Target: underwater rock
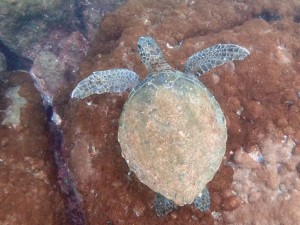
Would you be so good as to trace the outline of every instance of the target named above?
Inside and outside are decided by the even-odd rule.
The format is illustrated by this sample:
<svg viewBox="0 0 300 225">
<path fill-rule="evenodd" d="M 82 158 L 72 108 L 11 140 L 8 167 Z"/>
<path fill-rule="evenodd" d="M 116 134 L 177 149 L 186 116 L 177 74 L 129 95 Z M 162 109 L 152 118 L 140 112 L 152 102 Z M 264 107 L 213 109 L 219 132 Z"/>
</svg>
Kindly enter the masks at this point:
<svg viewBox="0 0 300 225">
<path fill-rule="evenodd" d="M 298 15 L 300 14 L 296 15 L 293 17 L 293 21 L 296 23 L 300 23 L 300 15 Z"/>
<path fill-rule="evenodd" d="M 261 12 L 262 13 L 258 15 L 258 18 L 260 18 L 268 22 L 271 22 L 282 19 L 282 16 L 276 12 L 274 12 L 265 10 Z"/>
<path fill-rule="evenodd" d="M 264 225 L 280 223 L 279 224 L 291 225 L 299 223 L 299 212 L 300 208 L 299 204 L 300 198 L 300 180 L 297 168 L 300 164 L 300 156 L 292 154 L 295 144 L 290 138 L 285 141 L 280 141 L 278 136 L 270 136 L 258 143 L 261 146 L 259 150 L 264 158 L 263 162 L 256 161 L 253 158 L 251 163 L 256 163 L 258 167 L 249 167 L 247 160 L 242 160 L 234 166 L 235 172 L 233 178 L 233 189 L 237 198 L 241 198 L 241 206 L 232 212 L 223 212 L 224 223 L 217 223 L 222 224 L 242 223 L 246 225 L 255 224 L 260 224 Z M 249 153 L 245 153 L 245 157 Z"/>
<path fill-rule="evenodd" d="M 39 0 L 35 1 L 29 0 L 20 1 L 10 0 L 0 1 L 0 51 L 4 48 L 7 53 L 10 53 L 11 57 L 6 57 L 8 70 L 21 70 L 30 71 L 33 62 L 34 72 L 32 75 L 44 95 L 51 98 L 60 91 L 66 93 L 63 88 L 67 82 L 74 79 L 80 61 L 87 51 L 89 42 L 93 40 L 97 29 L 104 14 L 119 6 L 125 0 L 101 1 L 71 0 L 67 1 L 59 0 L 53 0 L 47 1 Z M 51 68 L 55 63 L 45 61 L 50 55 L 58 57 L 57 67 Z M 49 78 L 49 70 L 54 74 L 54 78 Z M 40 65 L 43 60 L 43 66 Z"/>
<path fill-rule="evenodd" d="M 39 90 L 45 95 L 49 97 L 56 97 L 57 93 L 64 90 L 69 81 L 77 70 L 81 59 L 86 55 L 88 48 L 87 40 L 83 36 L 80 32 L 72 32 L 69 36 L 65 37 L 64 35 L 58 33 L 60 40 L 55 40 L 57 43 L 57 49 L 47 50 L 42 50 L 37 53 L 34 60 L 30 73 L 33 77 Z"/>
<path fill-rule="evenodd" d="M 84 27 L 84 33 L 87 39 L 89 40 L 93 40 L 95 34 L 96 34 L 103 16 L 109 12 L 110 12 L 116 9 L 122 4 L 127 1 L 125 0 L 91 0 L 87 1 L 77 0 L 76 1 L 79 6 L 77 12 L 79 12 L 80 13 L 76 15 L 83 21 Z"/>
<path fill-rule="evenodd" d="M 59 60 L 57 56 L 52 53 L 48 51 L 42 51 L 37 55 L 34 61 L 33 66 L 30 72 L 35 78 L 35 81 L 40 91 L 48 96 L 52 96 L 53 94 L 54 93 L 58 91 L 61 86 L 65 81 L 64 79 L 64 75 L 66 71 L 66 67 L 64 63 L 60 60 Z"/>
<path fill-rule="evenodd" d="M 77 102 L 72 99 L 64 109 L 63 128 L 65 136 L 65 149 L 71 169 L 77 181 L 78 190 L 82 197 L 87 220 L 91 224 L 149 224 L 149 220 L 153 224 L 233 224 L 237 221 L 252 221 L 256 212 L 248 213 L 234 213 L 240 210 L 248 211 L 241 196 L 249 195 L 251 191 L 243 187 L 238 194 L 233 181 L 240 170 L 257 171 L 263 172 L 269 169 L 263 166 L 265 152 L 272 152 L 272 147 L 265 150 L 258 148 L 269 139 L 271 134 L 277 134 L 271 139 L 277 147 L 294 152 L 299 152 L 300 134 L 299 98 L 297 94 L 300 90 L 300 53 L 299 27 L 293 20 L 297 9 L 295 1 L 271 3 L 267 1 L 256 1 L 245 3 L 216 0 L 212 2 L 194 1 L 148 1 L 130 0 L 117 10 L 104 18 L 89 55 L 80 68 L 76 84 L 94 71 L 122 67 L 135 70 L 143 80 L 147 73 L 137 55 L 136 44 L 139 35 L 151 35 L 157 40 L 165 54 L 167 61 L 176 68 L 181 69 L 186 59 L 195 52 L 217 43 L 235 43 L 246 47 L 252 54 L 242 62 L 228 63 L 205 74 L 200 79 L 211 91 L 220 105 L 226 118 L 228 131 L 227 149 L 223 164 L 213 179 L 208 185 L 211 197 L 211 210 L 202 214 L 193 205 L 181 207 L 167 216 L 158 219 L 153 208 L 154 193 L 139 181 L 130 171 L 121 155 L 121 151 L 117 138 L 118 122 L 127 94 L 109 94 L 89 96 L 86 100 Z M 280 214 L 271 213 L 281 209 L 277 203 L 274 207 L 269 203 L 271 188 L 279 189 L 275 177 L 266 188 L 266 201 L 263 214 L 273 216 L 269 221 L 275 221 Z M 295 220 L 298 215 L 293 208 L 298 200 L 297 193 L 292 200 L 280 200 L 284 206 L 283 210 Z M 264 10 L 278 12 L 283 18 L 269 23 L 262 19 L 256 18 Z M 280 145 L 281 141 L 297 143 L 294 149 Z M 253 202 L 261 197 L 259 193 L 251 192 L 251 198 Z M 143 205 L 142 213 L 137 213 L 136 205 Z M 284 184 L 279 188 L 294 187 L 296 192 L 296 185 Z M 246 182 L 245 177 L 239 176 L 242 182 Z M 273 154 L 280 154 L 279 150 Z"/>
<path fill-rule="evenodd" d="M 99 1 L 93 0 L 89 1 L 83 0 L 71 0 L 67 1 L 61 0 L 50 0 L 45 2 L 44 0 L 25 0 L 21 1 L 9 0 L 2 0 L 0 3 L 0 41 L 14 52 L 19 55 L 33 60 L 32 51 L 36 52 L 36 48 L 43 47 L 50 39 L 51 35 L 55 32 L 59 31 L 64 32 L 66 36 L 73 32 L 77 31 L 81 33 L 89 40 L 92 40 L 102 18 L 107 12 L 111 11 L 123 3 L 126 0 L 105 0 Z"/>
<path fill-rule="evenodd" d="M 0 40 L 12 50 L 18 54 L 21 54 L 32 47 L 32 44 L 37 42 L 42 38 L 48 35 L 49 29 L 54 26 L 61 26 L 69 27 L 72 20 L 74 5 L 74 1 L 52 0 L 48 1 L 40 0 L 26 0 L 22 1 L 8 0 L 2 0 L 0 3 Z"/>
<path fill-rule="evenodd" d="M 227 207 L 224 203 L 224 210 L 218 210 L 219 216 L 216 220 L 217 225 L 224 224 L 229 225 L 242 223 L 246 225 L 255 224 L 265 225 L 278 223 L 288 225 L 297 224 L 300 218 L 299 214 L 300 188 L 299 172 L 297 170 L 300 160 L 297 150 L 299 146 L 300 116 L 299 117 L 300 103 L 296 93 L 300 90 L 299 65 L 299 55 L 293 56 L 293 52 L 300 50 L 300 39 L 296 34 L 300 31 L 298 26 L 293 26 L 291 18 L 272 24 L 268 24 L 260 20 L 252 20 L 242 25 L 246 31 L 252 34 L 251 39 L 243 39 L 251 45 L 251 57 L 246 65 L 254 65 L 251 69 L 243 68 L 243 72 L 239 73 L 236 89 L 229 92 L 236 92 L 240 103 L 235 105 L 231 112 L 227 113 L 227 119 L 231 133 L 228 144 L 229 155 L 234 159 L 228 163 L 234 168 L 232 197 L 238 198 L 240 202 L 239 206 L 230 211 L 226 211 Z M 234 113 L 242 106 L 244 110 L 239 114 Z M 245 78 L 245 82 L 240 81 Z"/>
<path fill-rule="evenodd" d="M 56 179 L 53 156 L 50 150 L 49 137 L 47 130 L 47 120 L 40 95 L 33 85 L 30 75 L 23 72 L 1 73 L 0 90 L 1 99 L 0 102 L 0 174 L 0 224 L 8 224 L 13 225 L 22 224 L 26 225 L 53 224 L 65 224 L 65 214 L 63 200 L 56 185 Z"/>
<path fill-rule="evenodd" d="M 13 51 L 7 46 L 0 40 L 0 52 L 4 55 L 5 59 L 6 68 L 8 71 L 12 71 L 21 70 L 28 71 L 30 68 L 32 64 L 32 61 L 29 59 L 25 57 L 23 57 L 17 54 Z"/>
<path fill-rule="evenodd" d="M 7 65 L 5 56 L 0 52 L 0 72 L 5 71 L 7 69 Z"/>
</svg>

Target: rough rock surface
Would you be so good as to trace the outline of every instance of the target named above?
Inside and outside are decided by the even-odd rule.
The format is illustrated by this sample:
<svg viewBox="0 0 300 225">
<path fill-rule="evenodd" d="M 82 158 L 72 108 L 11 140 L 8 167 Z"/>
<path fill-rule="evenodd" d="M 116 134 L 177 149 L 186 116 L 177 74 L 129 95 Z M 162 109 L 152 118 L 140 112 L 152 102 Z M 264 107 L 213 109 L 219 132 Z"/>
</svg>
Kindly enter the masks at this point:
<svg viewBox="0 0 300 225">
<path fill-rule="evenodd" d="M 102 17 L 106 13 L 119 6 L 124 0 L 101 1 L 89 0 L 51 0 L 47 1 L 41 0 L 26 0 L 22 1 L 8 0 L 4 0 L 0 2 L 0 50 L 6 57 L 7 65 L 7 69 L 11 71 L 16 70 L 22 70 L 29 71 L 33 78 L 35 78 L 39 89 L 50 98 L 54 97 L 59 92 L 64 92 L 64 88 L 70 80 L 74 79 L 75 73 L 79 66 L 81 59 L 85 56 L 89 44 L 93 39 Z M 49 73 L 53 75 L 49 79 Z M 0 62 L 4 61 L 0 58 Z"/>
<path fill-rule="evenodd" d="M 125 0 L 103 0 L 99 1 L 95 0 L 70 0 L 66 1 L 62 0 L 50 0 L 46 1 L 42 0 L 24 0 L 20 1 L 12 0 L 2 0 L 0 3 L 0 40 L 7 46 L 16 53 L 25 56 L 32 56 L 27 52 L 32 52 L 32 47 L 42 44 L 42 42 L 47 40 L 50 32 L 57 31 L 64 31 L 66 35 L 71 31 L 80 31 L 87 37 L 92 39 L 103 15 L 119 6 Z"/>
<path fill-rule="evenodd" d="M 225 212 L 223 216 L 223 220 L 221 224 L 243 224 L 247 225 L 256 224 L 266 225 L 271 224 L 285 224 L 290 225 L 299 223 L 300 209 L 299 201 L 300 199 L 300 181 L 298 169 L 300 165 L 300 155 L 294 153 L 295 143 L 285 135 L 280 142 L 280 137 L 272 136 L 258 141 L 258 146 L 254 147 L 250 153 L 246 153 L 242 149 L 235 151 L 234 158 L 235 165 L 233 166 L 235 170 L 233 178 L 233 188 L 235 195 L 239 197 L 242 203 L 241 206 L 232 212 Z M 249 217 L 249 213 L 256 216 Z"/>
<path fill-rule="evenodd" d="M 6 59 L 4 55 L 0 52 L 0 72 L 5 71 L 7 68 Z"/>
<path fill-rule="evenodd" d="M 67 37 L 58 34 L 58 37 L 52 37 L 51 44 L 49 43 L 50 46 L 55 45 L 58 47 L 53 47 L 50 51 L 46 48 L 41 49 L 34 57 L 33 65 L 30 71 L 31 74 L 34 78 L 38 88 L 43 93 L 48 96 L 52 96 L 56 97 L 57 93 L 62 90 L 68 85 L 68 81 L 72 78 L 72 74 L 77 70 L 79 62 L 85 55 L 88 49 L 87 41 L 84 37 L 80 32 L 73 32 Z"/>
<path fill-rule="evenodd" d="M 15 225 L 20 224 L 29 225 L 36 225 L 45 224 L 50 225 L 65 224 L 65 214 L 63 201 L 56 184 L 56 175 L 52 154 L 48 140 L 47 123 L 40 95 L 34 86 L 29 74 L 21 72 L 13 73 L 2 73 L 0 83 L 0 93 L 1 97 L 0 104 L 0 196 L 0 224 L 7 225 Z"/>
<path fill-rule="evenodd" d="M 65 110 L 64 119 L 65 145 L 71 167 L 76 179 L 88 222 L 92 224 L 234 224 L 245 220 L 249 224 L 266 224 L 265 221 L 280 221 L 286 225 L 293 224 L 300 220 L 298 207 L 299 197 L 299 176 L 300 128 L 299 104 L 300 80 L 300 38 L 299 13 L 300 5 L 298 1 L 240 1 L 230 2 L 222 0 L 208 1 L 149 1 L 132 0 L 104 19 L 89 56 L 82 65 L 78 77 L 78 81 L 88 76 L 92 71 L 124 67 L 136 71 L 143 79 L 147 74 L 137 55 L 136 42 L 140 35 L 151 35 L 158 41 L 171 65 L 181 70 L 186 59 L 195 52 L 217 43 L 235 43 L 250 49 L 251 55 L 241 62 L 228 63 L 209 72 L 199 79 L 211 90 L 220 104 L 227 120 L 228 134 L 226 157 L 222 166 L 208 186 L 212 201 L 210 213 L 200 213 L 192 205 L 182 207 L 165 217 L 158 219 L 152 206 L 154 193 L 138 181 L 133 174 L 128 174 L 129 170 L 122 156 L 117 139 L 118 118 L 128 94 L 116 95 L 104 94 L 100 96 L 92 96 L 82 101 L 71 100 Z M 261 205 L 264 209 L 255 217 Z M 279 163 L 280 169 L 273 168 Z M 275 194 L 275 205 L 272 200 Z M 261 159 L 267 160 L 262 164 Z"/>
<path fill-rule="evenodd" d="M 0 40 L 6 45 L 16 52 L 21 53 L 27 50 L 36 42 L 48 34 L 47 30 L 52 26 L 53 26 L 59 21 L 71 21 L 72 19 L 74 7 L 74 1 L 52 0 L 47 1 L 41 0 L 34 0 L 36 1 L 28 0 L 21 1 L 9 0 L 2 0 L 0 3 Z"/>
</svg>

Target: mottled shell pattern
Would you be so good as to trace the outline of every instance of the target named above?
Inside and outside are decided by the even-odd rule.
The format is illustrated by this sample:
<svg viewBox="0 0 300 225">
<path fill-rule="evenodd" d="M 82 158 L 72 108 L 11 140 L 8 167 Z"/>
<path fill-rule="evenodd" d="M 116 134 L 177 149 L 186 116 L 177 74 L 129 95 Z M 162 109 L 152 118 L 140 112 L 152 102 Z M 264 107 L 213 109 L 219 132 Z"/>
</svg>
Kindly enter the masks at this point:
<svg viewBox="0 0 300 225">
<path fill-rule="evenodd" d="M 171 200 L 178 205 L 182 205 L 190 203 L 201 194 L 207 184 L 213 177 L 220 165 L 225 152 L 227 136 L 226 124 L 224 116 L 218 103 L 212 95 L 195 75 L 200 75 L 215 67 L 232 60 L 242 60 L 250 54 L 248 50 L 240 46 L 232 44 L 218 44 L 198 52 L 189 57 L 182 72 L 175 70 L 167 63 L 159 46 L 151 37 L 140 37 L 138 43 L 138 50 L 141 60 L 148 70 L 149 74 L 145 80 L 141 82 L 139 76 L 133 71 L 124 68 L 101 71 L 96 71 L 79 83 L 71 94 L 72 98 L 84 98 L 94 94 L 101 94 L 105 92 L 117 93 L 132 90 L 127 101 L 124 106 L 119 123 L 119 132 L 118 137 L 122 150 L 122 154 L 130 168 L 142 182 L 158 193 Z"/>
<path fill-rule="evenodd" d="M 141 181 L 155 191 L 172 200 L 178 205 L 190 204 L 198 196 L 213 177 L 220 165 L 225 152 L 227 134 L 225 118 L 219 105 L 212 95 L 207 89 L 195 76 L 183 73 L 173 69 L 166 63 L 158 46 L 152 38 L 156 50 L 147 50 L 150 56 L 140 54 L 144 63 L 152 73 L 132 91 L 123 109 L 119 125 L 119 140 L 122 150 L 122 154 L 131 169 Z M 139 48 L 145 48 L 141 42 Z M 162 55 L 157 57 L 156 53 Z"/>
</svg>

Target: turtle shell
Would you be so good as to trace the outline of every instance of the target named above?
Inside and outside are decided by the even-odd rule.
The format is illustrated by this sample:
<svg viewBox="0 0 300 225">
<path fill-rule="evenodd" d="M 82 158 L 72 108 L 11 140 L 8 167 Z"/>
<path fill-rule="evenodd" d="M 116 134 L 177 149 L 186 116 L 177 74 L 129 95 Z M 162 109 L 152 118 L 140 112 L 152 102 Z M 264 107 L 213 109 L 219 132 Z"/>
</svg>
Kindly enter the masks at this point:
<svg viewBox="0 0 300 225">
<path fill-rule="evenodd" d="M 196 77 L 173 70 L 156 73 L 150 76 L 133 90 L 124 106 L 120 120 L 118 137 L 122 150 L 122 154 L 131 169 L 141 181 L 153 190 L 172 200 L 178 205 L 190 204 L 198 196 L 213 177 L 220 165 L 225 152 L 227 135 L 225 118 L 219 105 L 212 95 Z"/>
</svg>

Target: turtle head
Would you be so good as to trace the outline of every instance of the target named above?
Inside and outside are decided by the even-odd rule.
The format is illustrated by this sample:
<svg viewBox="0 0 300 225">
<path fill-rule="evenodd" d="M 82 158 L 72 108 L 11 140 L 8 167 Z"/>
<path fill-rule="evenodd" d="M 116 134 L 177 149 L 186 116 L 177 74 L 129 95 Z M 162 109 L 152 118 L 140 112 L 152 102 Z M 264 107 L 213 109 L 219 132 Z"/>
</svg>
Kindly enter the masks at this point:
<svg viewBox="0 0 300 225">
<path fill-rule="evenodd" d="M 137 44 L 138 48 L 138 51 L 142 62 L 149 71 L 150 72 L 154 72 L 159 71 L 165 69 L 169 69 L 170 67 L 167 63 L 164 58 L 164 56 L 159 46 L 153 38 L 149 37 L 140 37 Z"/>
</svg>

